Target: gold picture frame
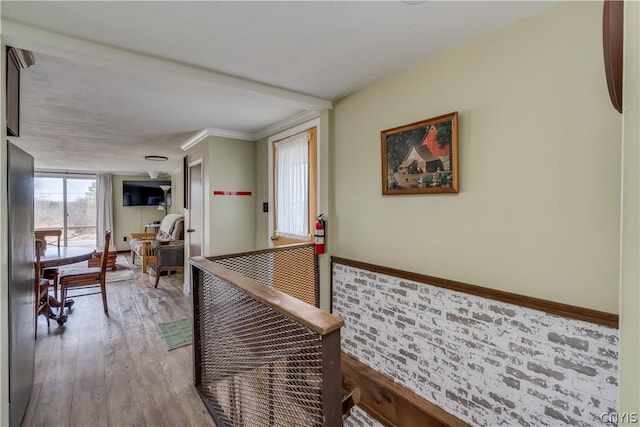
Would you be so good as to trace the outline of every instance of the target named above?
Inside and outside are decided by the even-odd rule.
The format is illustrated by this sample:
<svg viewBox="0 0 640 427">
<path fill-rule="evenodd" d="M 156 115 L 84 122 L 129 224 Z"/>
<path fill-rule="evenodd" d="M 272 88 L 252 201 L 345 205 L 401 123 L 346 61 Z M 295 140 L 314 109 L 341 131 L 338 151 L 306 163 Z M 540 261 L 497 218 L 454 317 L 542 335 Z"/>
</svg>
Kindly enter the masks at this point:
<svg viewBox="0 0 640 427">
<path fill-rule="evenodd" d="M 382 184 L 382 195 L 411 194 L 458 193 L 458 128 L 457 123 L 458 113 L 454 112 L 418 122 L 382 131 L 381 132 Z"/>
</svg>

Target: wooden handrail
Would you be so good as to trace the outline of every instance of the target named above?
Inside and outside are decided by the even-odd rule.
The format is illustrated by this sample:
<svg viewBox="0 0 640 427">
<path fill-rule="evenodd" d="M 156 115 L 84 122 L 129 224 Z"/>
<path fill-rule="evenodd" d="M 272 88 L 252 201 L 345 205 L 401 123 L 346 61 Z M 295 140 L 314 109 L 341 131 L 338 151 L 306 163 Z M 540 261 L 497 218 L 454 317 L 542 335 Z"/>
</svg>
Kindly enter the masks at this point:
<svg viewBox="0 0 640 427">
<path fill-rule="evenodd" d="M 226 268 L 206 258 L 200 256 L 188 258 L 191 264 L 220 278 L 227 281 L 237 288 L 268 306 L 291 318 L 322 336 L 326 335 L 344 325 L 344 319 L 324 311 L 275 289 Z"/>
<path fill-rule="evenodd" d="M 205 259 L 214 261 L 220 259 L 232 258 L 253 255 L 267 253 L 271 253 L 283 251 L 298 248 L 310 247 L 314 245 L 313 243 L 296 243 L 288 245 L 284 245 L 272 248 L 263 249 L 241 252 L 209 256 Z"/>
</svg>

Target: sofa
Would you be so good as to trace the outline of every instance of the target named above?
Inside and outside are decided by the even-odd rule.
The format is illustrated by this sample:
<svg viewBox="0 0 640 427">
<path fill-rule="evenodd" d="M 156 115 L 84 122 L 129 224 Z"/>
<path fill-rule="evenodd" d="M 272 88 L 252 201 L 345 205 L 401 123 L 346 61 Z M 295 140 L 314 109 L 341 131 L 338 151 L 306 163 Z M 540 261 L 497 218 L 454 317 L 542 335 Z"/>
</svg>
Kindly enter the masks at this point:
<svg viewBox="0 0 640 427">
<path fill-rule="evenodd" d="M 160 246 L 168 244 L 175 241 L 184 239 L 184 216 L 180 214 L 167 214 L 161 222 L 157 233 L 131 233 L 130 245 L 132 261 L 135 265 L 135 260 L 137 255 L 141 260 L 143 273 L 147 273 L 147 269 L 149 265 L 155 264 L 155 249 Z"/>
</svg>

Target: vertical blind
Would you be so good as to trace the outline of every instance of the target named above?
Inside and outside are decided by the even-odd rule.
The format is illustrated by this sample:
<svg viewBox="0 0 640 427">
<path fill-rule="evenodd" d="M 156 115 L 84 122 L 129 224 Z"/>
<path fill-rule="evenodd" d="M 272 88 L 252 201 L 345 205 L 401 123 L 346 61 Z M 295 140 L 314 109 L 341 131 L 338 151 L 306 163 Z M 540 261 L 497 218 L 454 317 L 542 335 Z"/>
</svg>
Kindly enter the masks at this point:
<svg viewBox="0 0 640 427">
<path fill-rule="evenodd" d="M 275 143 L 275 166 L 276 224 L 276 234 L 298 237 L 309 237 L 309 202 L 308 198 L 309 190 L 309 154 L 308 143 L 309 137 L 308 132 L 303 132 Z"/>
</svg>

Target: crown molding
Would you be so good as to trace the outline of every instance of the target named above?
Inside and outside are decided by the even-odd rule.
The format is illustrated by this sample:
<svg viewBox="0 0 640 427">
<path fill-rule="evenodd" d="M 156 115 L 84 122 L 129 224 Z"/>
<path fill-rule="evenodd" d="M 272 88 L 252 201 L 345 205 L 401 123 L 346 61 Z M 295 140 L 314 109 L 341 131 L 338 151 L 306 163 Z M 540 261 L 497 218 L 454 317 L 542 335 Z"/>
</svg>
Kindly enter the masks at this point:
<svg viewBox="0 0 640 427">
<path fill-rule="evenodd" d="M 291 116 L 269 126 L 257 131 L 254 135 L 254 140 L 258 140 L 275 134 L 304 122 L 306 122 L 317 118 L 321 115 L 319 111 L 304 111 L 302 112 Z"/>
<path fill-rule="evenodd" d="M 282 131 L 320 117 L 320 111 L 303 111 L 264 128 L 254 133 L 244 132 L 213 128 L 206 128 L 198 132 L 179 146 L 184 152 L 193 147 L 209 136 L 213 136 L 252 141 L 256 141 L 265 137 L 272 136 Z"/>
<path fill-rule="evenodd" d="M 244 140 L 253 141 L 255 140 L 253 134 L 246 132 L 228 130 L 213 128 L 205 128 L 197 133 L 180 145 L 180 147 L 184 152 L 193 147 L 209 136 L 214 136 L 221 137 Z"/>
</svg>

